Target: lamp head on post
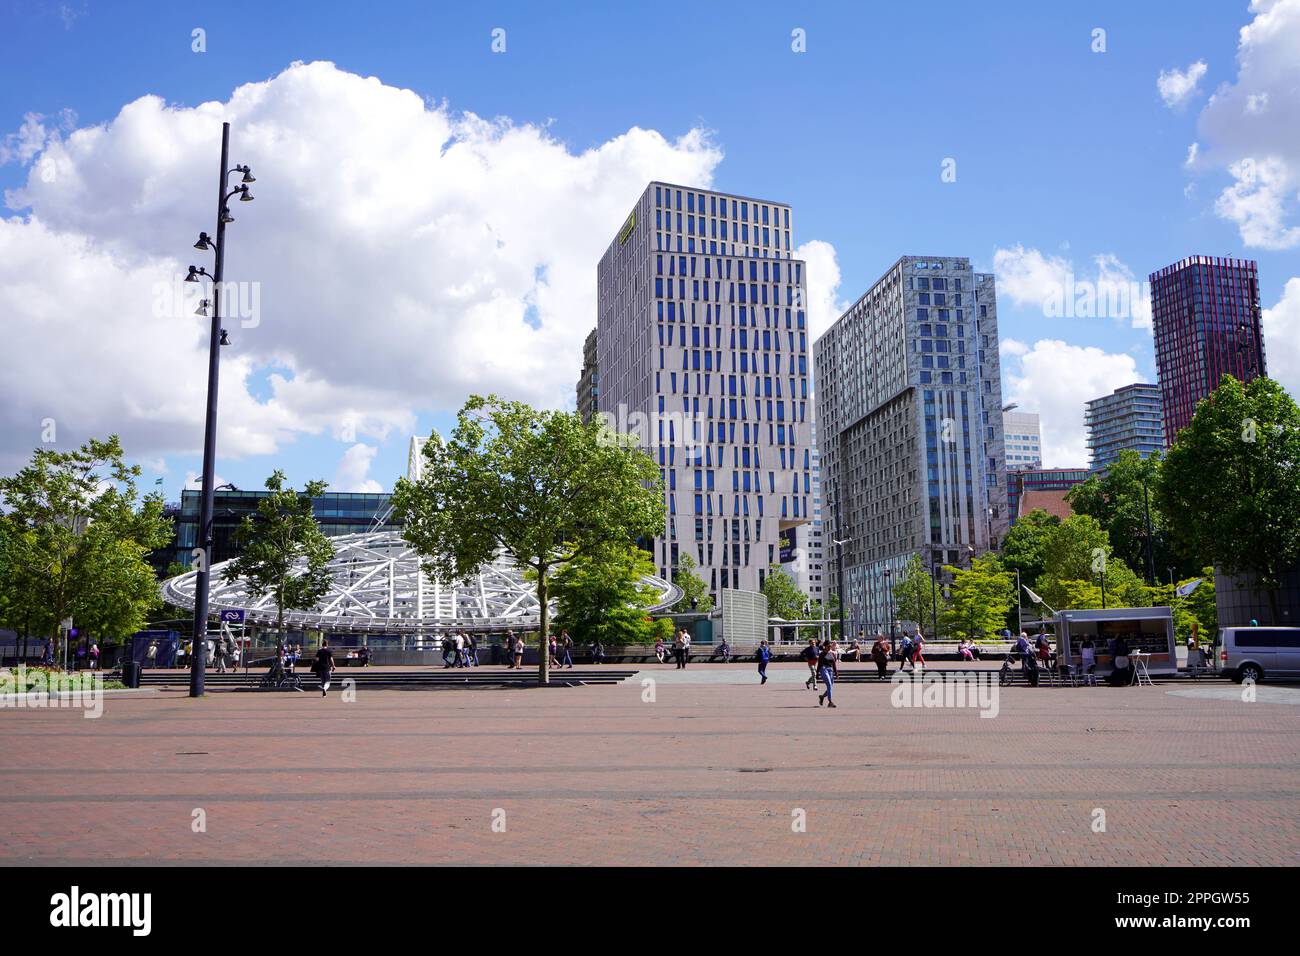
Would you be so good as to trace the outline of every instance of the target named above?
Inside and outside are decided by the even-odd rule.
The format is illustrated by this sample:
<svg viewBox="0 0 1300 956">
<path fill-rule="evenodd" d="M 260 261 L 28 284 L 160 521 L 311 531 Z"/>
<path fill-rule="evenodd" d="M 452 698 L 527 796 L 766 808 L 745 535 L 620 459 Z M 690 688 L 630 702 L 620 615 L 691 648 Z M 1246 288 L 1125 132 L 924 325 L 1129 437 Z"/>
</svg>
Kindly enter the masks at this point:
<svg viewBox="0 0 1300 956">
<path fill-rule="evenodd" d="M 198 250 L 203 251 L 215 250 L 215 245 L 206 232 L 201 232 L 193 247 Z"/>
</svg>

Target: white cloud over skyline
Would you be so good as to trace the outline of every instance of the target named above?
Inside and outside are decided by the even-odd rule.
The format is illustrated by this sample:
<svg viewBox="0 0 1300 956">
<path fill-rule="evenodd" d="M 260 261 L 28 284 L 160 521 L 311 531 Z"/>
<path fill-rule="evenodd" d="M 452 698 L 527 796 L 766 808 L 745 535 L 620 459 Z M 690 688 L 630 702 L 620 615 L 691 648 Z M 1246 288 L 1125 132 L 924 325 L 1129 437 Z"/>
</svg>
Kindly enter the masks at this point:
<svg viewBox="0 0 1300 956">
<path fill-rule="evenodd" d="M 376 439 L 413 430 L 418 412 L 458 408 L 466 393 L 493 391 L 546 406 L 571 405 L 583 338 L 595 322 L 595 264 L 634 201 L 652 178 L 709 186 L 722 153 L 699 128 L 670 141 L 657 131 L 635 128 L 578 153 L 536 126 L 481 118 L 323 62 L 294 65 L 267 81 L 240 85 L 227 101 L 176 107 L 151 94 L 128 103 L 109 123 L 52 134 L 34 117 L 5 148 L 30 166 L 25 185 L 6 194 L 9 207 L 26 213 L 0 220 L 0 304 L 5 310 L 7 345 L 25 360 L 0 364 L 4 465 L 27 456 L 44 417 L 54 417 L 67 436 L 120 432 L 134 456 L 194 453 L 201 442 L 208 332 L 189 304 L 160 319 L 154 315 L 159 288 L 170 288 L 189 263 L 211 266 L 206 253 L 190 250 L 199 230 L 213 230 L 208 189 L 223 120 L 232 122 L 231 161 L 251 164 L 257 179 L 254 204 L 236 204 L 228 231 L 227 280 L 257 284 L 261 307 L 256 328 L 227 323 L 233 345 L 223 353 L 219 443 L 224 457 L 270 453 L 301 434 L 338 434 L 346 420 L 353 435 Z M 834 262 L 833 248 L 812 250 Z"/>
</svg>

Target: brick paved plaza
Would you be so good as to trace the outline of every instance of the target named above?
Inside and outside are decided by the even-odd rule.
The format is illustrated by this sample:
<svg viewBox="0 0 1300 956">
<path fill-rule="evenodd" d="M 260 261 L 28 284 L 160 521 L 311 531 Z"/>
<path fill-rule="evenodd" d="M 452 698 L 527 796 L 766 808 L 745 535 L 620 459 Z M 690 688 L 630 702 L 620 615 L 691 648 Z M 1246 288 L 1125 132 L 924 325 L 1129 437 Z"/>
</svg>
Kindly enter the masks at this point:
<svg viewBox="0 0 1300 956">
<path fill-rule="evenodd" d="M 751 666 L 642 667 L 637 678 L 618 686 L 503 690 L 359 690 L 355 702 L 306 694 L 219 691 L 194 702 L 180 690 L 110 698 L 97 721 L 75 710 L 0 710 L 0 827 L 6 835 L 0 859 L 5 865 L 110 863 L 779 864 L 1005 864 L 1296 865 L 1300 857 L 1300 687 L 1261 687 L 1259 702 L 1243 703 L 1234 684 L 1183 681 L 1142 688 L 1008 688 L 1001 692 L 997 718 L 981 718 L 977 710 L 891 708 L 889 685 L 845 684 L 838 687 L 839 710 L 820 710 L 797 664 L 781 664 L 766 687 L 758 687 Z M 643 703 L 641 677 L 657 677 L 654 703 Z M 191 832 L 194 809 L 205 810 L 207 833 Z M 1106 811 L 1106 833 L 1092 832 L 1093 809 Z M 806 810 L 806 832 L 792 832 L 792 813 Z M 493 832 L 493 813 L 505 811 L 505 832 Z"/>
</svg>

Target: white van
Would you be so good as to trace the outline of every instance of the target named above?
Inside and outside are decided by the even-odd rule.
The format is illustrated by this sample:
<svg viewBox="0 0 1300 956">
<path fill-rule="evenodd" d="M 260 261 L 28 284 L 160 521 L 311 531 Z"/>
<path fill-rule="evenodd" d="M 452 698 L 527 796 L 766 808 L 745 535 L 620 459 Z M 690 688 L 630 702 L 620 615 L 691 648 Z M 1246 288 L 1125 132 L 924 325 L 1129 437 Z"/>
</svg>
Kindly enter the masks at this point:
<svg viewBox="0 0 1300 956">
<path fill-rule="evenodd" d="M 1225 627 L 1220 629 L 1216 653 L 1219 672 L 1239 683 L 1248 679 L 1257 682 L 1265 678 L 1284 679 L 1300 679 L 1300 627 Z"/>
</svg>

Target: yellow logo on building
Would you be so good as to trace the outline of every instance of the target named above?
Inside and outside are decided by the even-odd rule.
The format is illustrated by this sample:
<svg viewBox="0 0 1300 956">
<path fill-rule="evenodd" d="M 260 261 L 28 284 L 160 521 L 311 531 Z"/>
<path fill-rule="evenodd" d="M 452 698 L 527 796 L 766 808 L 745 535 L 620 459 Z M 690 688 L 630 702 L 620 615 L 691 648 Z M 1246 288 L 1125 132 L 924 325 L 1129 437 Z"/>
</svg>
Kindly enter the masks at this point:
<svg viewBox="0 0 1300 956">
<path fill-rule="evenodd" d="M 619 245 L 624 244 L 634 231 L 636 223 L 636 213 L 634 209 L 628 219 L 620 231 L 619 236 Z"/>
</svg>

